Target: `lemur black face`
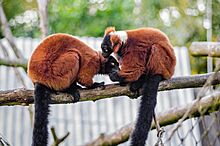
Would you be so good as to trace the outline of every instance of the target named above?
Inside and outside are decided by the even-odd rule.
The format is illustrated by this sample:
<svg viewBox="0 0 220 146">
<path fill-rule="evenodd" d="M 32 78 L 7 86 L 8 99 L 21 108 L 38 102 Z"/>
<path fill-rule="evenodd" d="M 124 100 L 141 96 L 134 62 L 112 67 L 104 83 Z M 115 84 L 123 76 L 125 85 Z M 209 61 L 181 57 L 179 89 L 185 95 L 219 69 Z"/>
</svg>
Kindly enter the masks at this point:
<svg viewBox="0 0 220 146">
<path fill-rule="evenodd" d="M 110 35 L 106 35 L 103 40 L 102 44 L 101 45 L 102 53 L 103 57 L 108 58 L 113 51 L 113 47 L 111 42 L 110 39 Z"/>
<path fill-rule="evenodd" d="M 105 64 L 105 74 L 111 73 L 112 72 L 120 70 L 119 69 L 119 64 L 115 58 L 111 56 L 109 56 Z"/>
</svg>

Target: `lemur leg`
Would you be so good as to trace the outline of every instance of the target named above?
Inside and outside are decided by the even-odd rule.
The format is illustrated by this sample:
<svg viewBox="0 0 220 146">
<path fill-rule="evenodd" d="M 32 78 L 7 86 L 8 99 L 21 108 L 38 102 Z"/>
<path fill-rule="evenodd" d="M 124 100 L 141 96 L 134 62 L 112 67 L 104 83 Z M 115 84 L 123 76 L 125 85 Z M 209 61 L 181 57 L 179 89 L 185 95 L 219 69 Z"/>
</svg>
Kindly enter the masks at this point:
<svg viewBox="0 0 220 146">
<path fill-rule="evenodd" d="M 78 89 L 82 88 L 75 83 L 77 82 L 75 82 L 71 84 L 70 87 L 62 91 L 62 92 L 67 93 L 72 95 L 72 101 L 74 102 L 78 102 L 80 98 L 80 94 Z"/>
<path fill-rule="evenodd" d="M 132 82 L 137 81 L 142 74 L 144 74 L 145 70 L 146 59 L 143 58 L 146 58 L 146 53 L 144 52 L 137 52 L 133 53 L 129 52 L 130 53 L 126 53 L 126 54 L 122 59 L 121 70 L 119 71 L 115 71 L 109 74 L 110 79 L 113 81 L 119 81 L 119 83 L 128 82 Z"/>
<path fill-rule="evenodd" d="M 111 81 L 115 82 L 118 81 L 120 84 L 125 82 L 125 78 L 121 77 L 118 73 L 118 71 L 114 71 L 110 73 L 109 74 L 109 79 L 110 77 Z"/>
<path fill-rule="evenodd" d="M 143 73 L 144 75 L 144 68 L 142 67 L 138 68 L 134 68 L 133 70 L 126 71 L 122 70 L 113 72 L 109 74 L 109 76 L 112 81 L 118 81 L 120 84 L 121 85 L 133 82 L 137 82 L 135 81 L 139 82 L 138 80 Z"/>
<path fill-rule="evenodd" d="M 146 74 L 142 74 L 137 81 L 131 82 L 130 85 L 129 90 L 134 93 L 133 94 L 132 98 L 138 98 L 140 95 L 140 90 L 142 87 L 144 83 L 144 81 L 145 83 L 147 79 L 147 75 Z"/>
<path fill-rule="evenodd" d="M 146 74 L 142 74 L 137 81 L 135 81 L 130 83 L 130 88 L 129 88 L 131 92 L 135 92 L 139 90 L 141 88 L 142 88 L 143 85 L 147 78 L 147 75 Z"/>
<path fill-rule="evenodd" d="M 103 88 L 104 90 L 104 82 L 99 82 L 101 83 L 95 82 L 94 83 L 92 78 L 93 76 L 88 74 L 84 75 L 83 74 L 82 72 L 79 76 L 80 78 L 78 80 L 79 84 L 85 86 L 89 89 L 99 88 Z M 86 75 L 87 78 L 85 78 Z"/>
</svg>

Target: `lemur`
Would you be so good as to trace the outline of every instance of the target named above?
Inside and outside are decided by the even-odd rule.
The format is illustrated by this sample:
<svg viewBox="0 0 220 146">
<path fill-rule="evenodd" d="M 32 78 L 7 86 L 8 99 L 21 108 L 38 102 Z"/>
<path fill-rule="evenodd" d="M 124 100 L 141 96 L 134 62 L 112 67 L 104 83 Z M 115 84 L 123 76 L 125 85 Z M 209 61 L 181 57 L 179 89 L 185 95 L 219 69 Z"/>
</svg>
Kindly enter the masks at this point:
<svg viewBox="0 0 220 146">
<path fill-rule="evenodd" d="M 135 127 L 130 137 L 131 141 L 130 146 L 144 146 L 150 129 L 153 116 L 156 104 L 156 100 L 158 87 L 161 80 L 168 79 L 174 74 L 174 70 L 176 63 L 176 59 L 173 47 L 170 42 L 168 38 L 164 33 L 157 29 L 148 27 L 131 30 L 121 31 L 115 31 L 115 27 L 108 27 L 105 31 L 104 38 L 101 45 L 102 53 L 105 58 L 108 58 L 113 51 L 121 66 L 120 70 L 111 72 L 109 75 L 112 81 L 118 81 L 122 84 L 127 83 L 131 84 L 130 88 L 133 92 L 138 89 L 142 87 L 142 95 L 139 110 L 138 116 L 136 122 Z"/>
<path fill-rule="evenodd" d="M 35 115 L 35 119 L 33 133 L 33 139 L 32 146 L 46 146 L 48 142 L 48 120 L 50 97 L 51 93 L 58 91 L 68 93 L 72 95 L 73 102 L 77 102 L 79 100 L 80 96 L 78 89 L 80 87 L 76 84 L 78 83 L 89 88 L 96 88 L 102 86 L 104 86 L 104 82 L 98 83 L 93 81 L 94 75 L 99 74 L 107 74 L 115 70 L 118 70 L 119 66 L 116 60 L 112 56 L 108 59 L 104 58 L 101 53 L 94 50 L 84 43 L 78 39 L 70 35 L 61 33 L 49 36 L 42 41 L 37 47 L 32 54 L 29 60 L 28 65 L 28 75 L 34 84 L 35 89 L 34 91 Z"/>
</svg>

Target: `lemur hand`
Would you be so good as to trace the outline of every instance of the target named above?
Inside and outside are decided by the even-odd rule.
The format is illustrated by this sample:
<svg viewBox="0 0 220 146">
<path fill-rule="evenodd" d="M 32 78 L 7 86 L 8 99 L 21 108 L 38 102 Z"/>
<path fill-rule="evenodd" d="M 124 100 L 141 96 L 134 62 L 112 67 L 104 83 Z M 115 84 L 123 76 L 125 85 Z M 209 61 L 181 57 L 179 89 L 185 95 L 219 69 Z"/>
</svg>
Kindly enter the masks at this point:
<svg viewBox="0 0 220 146">
<path fill-rule="evenodd" d="M 104 82 L 99 82 L 101 83 L 95 82 L 94 82 L 92 86 L 88 87 L 90 89 L 98 88 L 105 89 Z"/>
<path fill-rule="evenodd" d="M 112 71 L 114 72 L 109 73 L 109 78 L 110 76 L 111 81 L 115 82 L 116 81 L 120 81 L 121 77 L 118 75 L 117 71 Z"/>
<path fill-rule="evenodd" d="M 120 86 L 124 86 L 128 84 L 127 83 L 123 77 L 119 76 L 117 71 L 109 73 L 109 78 L 110 76 L 111 81 L 115 82 L 118 81 L 120 85 Z"/>
</svg>

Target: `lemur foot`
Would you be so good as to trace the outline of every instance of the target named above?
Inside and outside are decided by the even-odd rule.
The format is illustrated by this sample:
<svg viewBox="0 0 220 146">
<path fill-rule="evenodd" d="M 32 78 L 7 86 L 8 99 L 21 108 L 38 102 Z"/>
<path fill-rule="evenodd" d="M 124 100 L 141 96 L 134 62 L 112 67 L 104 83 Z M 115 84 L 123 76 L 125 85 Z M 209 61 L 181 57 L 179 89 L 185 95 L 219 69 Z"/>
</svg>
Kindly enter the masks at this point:
<svg viewBox="0 0 220 146">
<path fill-rule="evenodd" d="M 75 82 L 71 84 L 70 87 L 62 91 L 62 92 L 70 94 L 72 97 L 72 99 L 73 103 L 78 102 L 80 99 L 80 94 L 78 89 L 81 89 L 81 86 L 77 85 Z"/>
<path fill-rule="evenodd" d="M 133 99 L 137 99 L 140 95 L 140 94 L 139 90 L 135 90 L 137 91 L 132 92 L 131 96 L 129 98 Z"/>
<path fill-rule="evenodd" d="M 140 96 L 140 90 L 142 86 L 142 85 L 139 84 L 139 82 L 133 82 L 132 84 L 131 82 L 129 89 L 132 93 L 131 97 L 129 98 L 136 99 Z"/>
<path fill-rule="evenodd" d="M 94 82 L 92 86 L 88 87 L 89 89 L 93 89 L 98 88 L 105 89 L 104 83 L 105 84 L 104 82 L 97 83 L 99 82 Z"/>
<path fill-rule="evenodd" d="M 117 72 L 111 72 L 110 74 L 109 72 L 109 77 L 111 81 L 115 82 L 116 81 L 123 82 L 123 78 L 119 76 Z"/>
<path fill-rule="evenodd" d="M 80 99 L 80 95 L 79 90 L 75 90 L 75 91 L 68 94 L 71 94 L 73 103 L 78 102 Z"/>
</svg>

